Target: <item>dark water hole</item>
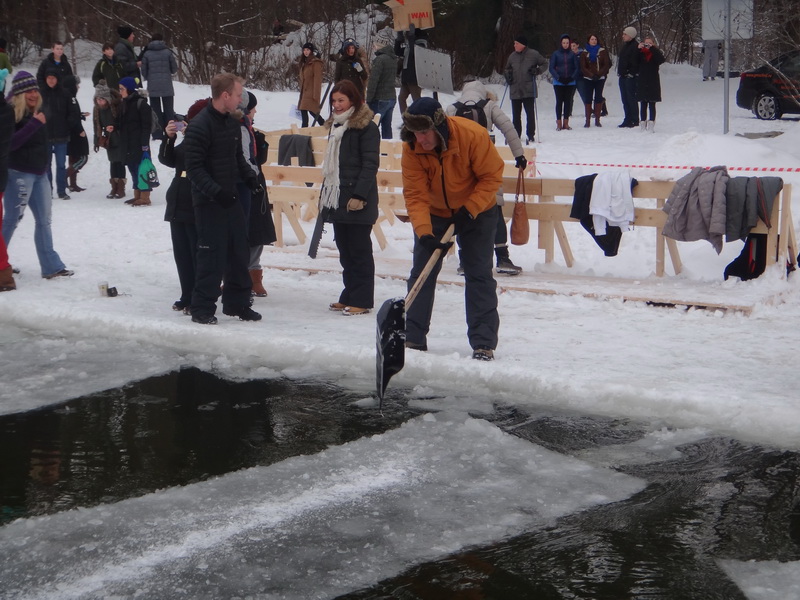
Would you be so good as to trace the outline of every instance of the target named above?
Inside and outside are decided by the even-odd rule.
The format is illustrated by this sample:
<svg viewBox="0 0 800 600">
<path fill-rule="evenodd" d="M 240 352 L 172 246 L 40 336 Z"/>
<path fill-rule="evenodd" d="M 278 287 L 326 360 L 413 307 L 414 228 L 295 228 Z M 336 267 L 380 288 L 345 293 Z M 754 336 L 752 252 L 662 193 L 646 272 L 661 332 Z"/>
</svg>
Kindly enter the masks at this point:
<svg viewBox="0 0 800 600">
<path fill-rule="evenodd" d="M 486 547 L 472 548 L 438 561 L 416 565 L 397 576 L 366 589 L 339 597 L 349 599 L 630 599 L 744 599 L 744 595 L 717 565 L 717 559 L 800 561 L 800 455 L 717 437 L 680 446 L 681 458 L 619 467 L 621 471 L 648 481 L 646 489 L 625 501 L 564 517 L 549 528 L 525 534 Z M 401 401 L 389 402 L 383 413 L 354 404 L 361 396 L 328 385 L 280 380 L 229 382 L 195 369 L 185 369 L 45 409 L 0 418 L 0 526 L 10 520 L 116 501 L 172 486 L 183 485 L 250 466 L 267 464 L 389 430 L 420 413 Z M 648 431 L 644 425 L 623 420 L 560 415 L 533 415 L 499 404 L 492 415 L 479 415 L 512 434 L 555 451 L 570 454 L 638 440 Z"/>
</svg>

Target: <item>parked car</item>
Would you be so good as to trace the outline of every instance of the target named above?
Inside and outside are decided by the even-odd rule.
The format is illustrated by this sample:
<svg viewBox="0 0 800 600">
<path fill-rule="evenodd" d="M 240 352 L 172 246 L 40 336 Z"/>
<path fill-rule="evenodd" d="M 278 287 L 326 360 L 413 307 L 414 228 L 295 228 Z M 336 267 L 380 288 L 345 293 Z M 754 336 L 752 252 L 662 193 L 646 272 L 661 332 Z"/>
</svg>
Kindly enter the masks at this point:
<svg viewBox="0 0 800 600">
<path fill-rule="evenodd" d="M 800 49 L 780 56 L 757 68 L 741 73 L 739 86 L 736 97 L 736 102 L 739 107 L 752 111 L 757 118 L 768 120 L 778 119 L 784 114 L 800 114 Z"/>
</svg>

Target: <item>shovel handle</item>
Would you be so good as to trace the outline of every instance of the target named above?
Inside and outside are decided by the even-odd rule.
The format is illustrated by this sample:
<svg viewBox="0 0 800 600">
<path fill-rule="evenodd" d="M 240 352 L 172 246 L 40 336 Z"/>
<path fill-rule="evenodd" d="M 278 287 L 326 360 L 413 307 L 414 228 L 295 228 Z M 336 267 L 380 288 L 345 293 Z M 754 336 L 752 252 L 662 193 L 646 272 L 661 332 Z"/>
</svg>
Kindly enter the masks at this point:
<svg viewBox="0 0 800 600">
<path fill-rule="evenodd" d="M 437 248 L 432 254 L 419 276 L 414 285 L 408 293 L 405 299 L 405 308 L 407 311 L 416 297 L 441 256 L 443 249 Z M 450 241 L 454 234 L 455 228 L 455 224 L 451 224 L 441 238 L 440 242 L 445 244 Z"/>
</svg>

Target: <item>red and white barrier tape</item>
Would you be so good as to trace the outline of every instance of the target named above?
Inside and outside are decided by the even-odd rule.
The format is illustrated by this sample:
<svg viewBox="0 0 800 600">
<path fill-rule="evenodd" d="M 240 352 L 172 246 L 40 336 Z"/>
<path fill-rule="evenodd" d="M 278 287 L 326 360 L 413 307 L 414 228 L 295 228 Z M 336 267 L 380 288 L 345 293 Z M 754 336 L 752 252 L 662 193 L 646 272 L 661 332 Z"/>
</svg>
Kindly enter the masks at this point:
<svg viewBox="0 0 800 600">
<path fill-rule="evenodd" d="M 563 162 L 535 160 L 537 165 L 547 164 L 552 165 L 579 166 L 625 168 L 646 169 L 692 170 L 695 166 L 657 165 L 629 164 L 595 163 Z M 771 172 L 800 172 L 800 167 L 739 167 L 733 166 L 726 169 L 729 171 L 748 171 Z M 706 169 L 711 167 L 702 167 Z"/>
</svg>

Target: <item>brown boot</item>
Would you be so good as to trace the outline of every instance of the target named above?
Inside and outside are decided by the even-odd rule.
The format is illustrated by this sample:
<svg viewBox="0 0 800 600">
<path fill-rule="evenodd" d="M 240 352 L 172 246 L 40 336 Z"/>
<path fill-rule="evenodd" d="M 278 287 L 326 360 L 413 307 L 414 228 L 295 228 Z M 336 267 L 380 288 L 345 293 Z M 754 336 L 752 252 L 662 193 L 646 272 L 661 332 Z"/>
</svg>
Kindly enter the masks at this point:
<svg viewBox="0 0 800 600">
<path fill-rule="evenodd" d="M 559 119 L 557 121 L 557 126 L 556 130 L 559 131 L 561 131 L 563 127 L 562 125 L 562 121 L 563 120 Z"/>
<path fill-rule="evenodd" d="M 592 110 L 592 106 L 589 102 L 589 104 L 585 104 L 585 122 L 584 127 L 589 129 L 591 122 Z"/>
<path fill-rule="evenodd" d="M 268 293 L 263 286 L 263 269 L 250 269 L 249 272 L 251 277 L 252 283 L 252 294 L 257 297 L 267 297 Z"/>
<path fill-rule="evenodd" d="M 132 198 L 125 200 L 125 204 L 127 204 L 131 205 L 138 201 L 141 192 L 138 188 L 134 187 L 133 192 L 133 198 Z"/>
<path fill-rule="evenodd" d="M 569 120 L 568 118 L 563 120 L 563 124 L 562 126 L 564 130 L 571 130 L 571 128 L 569 125 Z"/>
<path fill-rule="evenodd" d="M 16 285 L 13 276 L 13 269 L 11 265 L 0 271 L 0 292 L 7 291 L 11 291 L 16 289 Z"/>
<path fill-rule="evenodd" d="M 67 169 L 68 182 L 68 187 L 69 191 L 74 192 L 78 192 L 85 191 L 85 188 L 80 187 L 77 183 L 77 176 L 78 172 L 70 166 Z"/>
<path fill-rule="evenodd" d="M 150 196 L 151 191 L 142 191 L 136 190 L 139 192 L 138 196 L 130 206 L 147 206 L 151 205 Z"/>
<path fill-rule="evenodd" d="M 117 198 L 117 193 L 116 195 L 117 187 L 117 178 L 111 178 L 110 177 L 109 182 L 111 186 L 111 190 L 106 196 L 107 199 L 113 199 Z"/>
<path fill-rule="evenodd" d="M 125 189 L 127 181 L 125 178 L 120 178 L 115 181 L 117 181 L 116 194 L 116 198 L 124 198 L 126 194 Z"/>
<path fill-rule="evenodd" d="M 600 120 L 601 116 L 602 108 L 603 107 L 602 103 L 599 103 L 594 105 L 594 111 L 593 109 L 595 120 L 595 126 L 598 127 L 602 127 Z"/>
</svg>

